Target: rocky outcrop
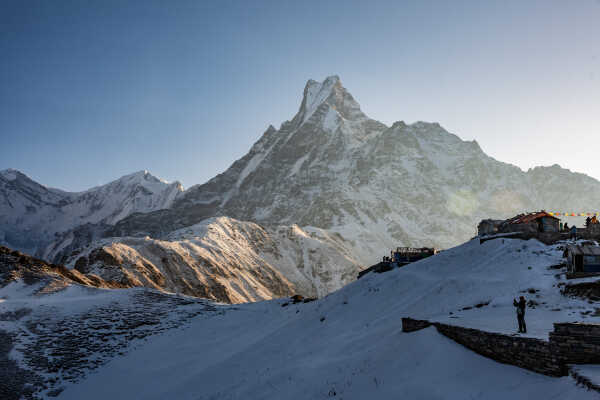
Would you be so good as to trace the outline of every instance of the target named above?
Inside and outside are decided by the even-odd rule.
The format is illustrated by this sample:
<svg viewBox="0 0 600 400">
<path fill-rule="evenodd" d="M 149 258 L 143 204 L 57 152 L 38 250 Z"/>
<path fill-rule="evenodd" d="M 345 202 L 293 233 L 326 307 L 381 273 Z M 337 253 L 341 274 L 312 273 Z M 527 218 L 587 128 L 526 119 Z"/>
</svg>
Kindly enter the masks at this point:
<svg viewBox="0 0 600 400">
<path fill-rule="evenodd" d="M 41 285 L 37 293 L 45 293 L 60 290 L 71 284 L 78 284 L 91 287 L 102 288 L 121 288 L 135 286 L 130 282 L 125 282 L 107 281 L 94 274 L 84 274 L 76 270 L 71 270 L 61 265 L 49 264 L 44 261 L 5 247 L 0 245 L 0 287 L 6 286 L 9 283 L 17 280 L 21 280 L 28 285 Z"/>
</svg>

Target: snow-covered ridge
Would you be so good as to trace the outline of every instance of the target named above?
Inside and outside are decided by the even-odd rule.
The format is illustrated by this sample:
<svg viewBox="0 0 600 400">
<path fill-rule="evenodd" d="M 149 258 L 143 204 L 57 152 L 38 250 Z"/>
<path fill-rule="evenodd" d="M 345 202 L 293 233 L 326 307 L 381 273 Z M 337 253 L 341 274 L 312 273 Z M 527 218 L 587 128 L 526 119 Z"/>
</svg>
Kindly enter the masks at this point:
<svg viewBox="0 0 600 400">
<path fill-rule="evenodd" d="M 30 253 L 34 254 L 54 239 L 56 233 L 64 232 L 85 224 L 113 224 L 132 213 L 152 211 L 169 208 L 184 189 L 178 181 L 170 184 L 155 177 L 145 170 L 127 175 L 112 182 L 80 192 L 68 192 L 43 186 L 32 180 L 21 172 L 10 169 L 0 172 L 0 243 Z"/>
<path fill-rule="evenodd" d="M 321 297 L 353 281 L 361 267 L 357 261 L 351 258 L 343 242 L 318 229 L 304 230 L 296 226 L 262 227 L 254 223 L 238 221 L 225 217 L 218 217 L 172 232 L 162 239 L 128 237 L 110 238 L 95 241 L 64 260 L 68 267 L 77 269 L 84 273 L 92 273 L 110 281 L 132 281 L 135 285 L 211 299 L 227 303 L 249 302 L 299 294 L 308 297 Z"/>
</svg>

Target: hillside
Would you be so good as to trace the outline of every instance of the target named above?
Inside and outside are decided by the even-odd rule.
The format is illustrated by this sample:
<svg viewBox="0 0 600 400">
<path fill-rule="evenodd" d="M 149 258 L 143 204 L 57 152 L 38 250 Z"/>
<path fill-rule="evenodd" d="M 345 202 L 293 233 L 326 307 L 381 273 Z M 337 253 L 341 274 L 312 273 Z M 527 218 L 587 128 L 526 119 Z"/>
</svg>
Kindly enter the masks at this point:
<svg viewBox="0 0 600 400">
<path fill-rule="evenodd" d="M 117 282 L 109 280 L 105 280 L 94 274 L 81 273 L 77 270 L 69 269 L 61 265 L 49 264 L 44 261 L 10 249 L 0 245 L 0 287 L 5 286 L 13 282 L 22 281 L 31 286 L 37 286 L 37 293 L 47 293 L 58 292 L 72 285 L 79 285 L 97 288 L 124 288 L 133 286 L 125 282 Z"/>
<path fill-rule="evenodd" d="M 356 279 L 360 266 L 358 262 L 349 256 L 350 252 L 339 238 L 317 229 L 305 230 L 295 226 L 262 227 L 254 223 L 237 221 L 226 217 L 206 219 L 198 224 L 172 232 L 161 240 L 148 237 L 142 238 L 133 237 L 101 239 L 73 253 L 64 260 L 67 266 L 86 273 L 91 272 L 106 279 L 214 300 L 227 303 L 249 302 L 288 296 L 298 293 L 308 297 L 320 297 L 340 288 Z"/>
<path fill-rule="evenodd" d="M 64 389 L 59 398 L 115 398 L 138 396 L 149 399 L 160 399 L 168 395 L 183 399 L 286 398 L 330 398 L 361 399 L 366 397 L 389 398 L 405 397 L 417 399 L 445 398 L 449 392 L 455 398 L 491 399 L 545 397 L 573 399 L 595 398 L 595 394 L 577 386 L 571 377 L 552 378 L 495 362 L 474 353 L 429 329 L 411 334 L 401 333 L 401 318 L 407 316 L 450 322 L 457 325 L 513 334 L 517 328 L 512 299 L 522 294 L 538 304 L 527 310 L 528 337 L 546 338 L 554 322 L 576 321 L 600 322 L 594 314 L 596 303 L 561 295 L 562 270 L 549 268 L 561 261 L 561 251 L 555 246 L 546 246 L 536 241 L 497 239 L 480 244 L 472 241 L 422 261 L 382 274 L 370 274 L 316 302 L 295 304 L 283 299 L 228 307 L 214 306 L 219 312 L 193 318 L 184 324 L 185 329 L 144 337 L 145 341 L 133 340 L 129 347 L 91 375 L 86 374 L 75 386 L 69 379 L 60 381 Z M 5 300 L 0 306 L 3 313 L 27 305 L 34 308 L 53 303 L 74 318 L 80 313 L 95 314 L 93 303 L 81 303 L 77 311 L 70 311 L 68 292 L 61 296 L 63 304 L 54 302 L 55 294 L 41 298 L 35 306 L 14 282 L 0 291 Z M 35 310 L 31 315 L 3 325 L 12 329 L 24 329 L 36 319 Z M 45 316 L 56 323 L 61 317 Z M 172 310 L 172 318 L 176 318 L 179 311 Z"/>
</svg>

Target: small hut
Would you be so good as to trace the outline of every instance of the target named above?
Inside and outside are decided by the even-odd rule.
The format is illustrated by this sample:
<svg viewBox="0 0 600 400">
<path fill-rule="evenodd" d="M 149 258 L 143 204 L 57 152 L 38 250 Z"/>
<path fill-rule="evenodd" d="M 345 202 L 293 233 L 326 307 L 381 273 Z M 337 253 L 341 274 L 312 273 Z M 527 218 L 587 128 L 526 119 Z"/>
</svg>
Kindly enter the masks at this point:
<svg viewBox="0 0 600 400">
<path fill-rule="evenodd" d="M 567 259 L 567 266 L 569 274 L 600 273 L 600 246 L 589 244 L 583 244 L 579 245 L 568 245 L 565 251 L 565 256 Z"/>
</svg>

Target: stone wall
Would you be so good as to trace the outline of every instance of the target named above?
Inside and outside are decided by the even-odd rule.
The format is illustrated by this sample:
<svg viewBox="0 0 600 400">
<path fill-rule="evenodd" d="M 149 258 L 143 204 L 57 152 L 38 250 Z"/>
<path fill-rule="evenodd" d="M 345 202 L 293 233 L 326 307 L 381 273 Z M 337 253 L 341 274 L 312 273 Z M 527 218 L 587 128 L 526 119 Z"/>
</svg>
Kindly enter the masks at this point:
<svg viewBox="0 0 600 400">
<path fill-rule="evenodd" d="M 477 353 L 499 362 L 513 365 L 550 376 L 566 376 L 568 371 L 565 365 L 553 350 L 549 342 L 539 339 L 505 335 L 497 333 L 492 333 L 469 328 L 454 326 L 435 322 L 431 323 L 426 321 L 402 318 L 403 332 L 413 332 L 431 325 L 435 326 L 438 332 L 461 344 Z"/>
<path fill-rule="evenodd" d="M 600 300 L 600 280 L 597 281 L 589 282 L 574 283 L 565 285 L 561 290 L 561 294 L 565 296 L 573 296 L 596 301 Z M 585 273 L 579 273 L 575 276 L 580 277 L 585 277 Z M 598 276 L 598 273 L 594 273 L 592 274 L 588 274 L 588 276 Z"/>
<path fill-rule="evenodd" d="M 596 324 L 564 323 L 554 323 L 554 331 L 549 334 L 550 343 L 552 350 L 558 357 L 561 363 L 566 364 L 596 364 L 600 363 L 600 325 Z"/>
<path fill-rule="evenodd" d="M 438 323 L 433 323 L 439 332 L 479 354 L 500 362 L 513 365 L 547 375 L 554 376 L 567 376 L 567 370 L 565 366 L 551 350 L 549 342 L 539 339 L 505 335 Z"/>
</svg>

